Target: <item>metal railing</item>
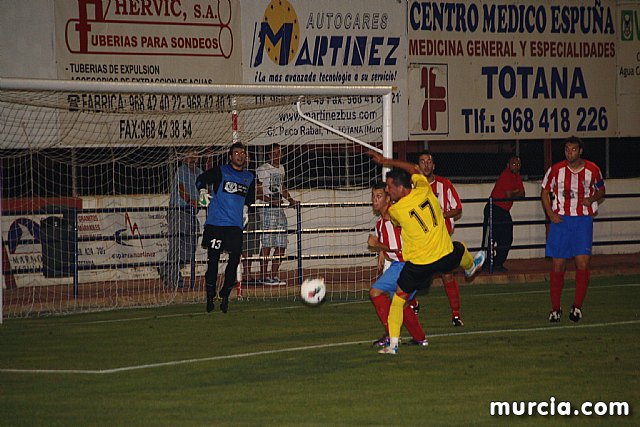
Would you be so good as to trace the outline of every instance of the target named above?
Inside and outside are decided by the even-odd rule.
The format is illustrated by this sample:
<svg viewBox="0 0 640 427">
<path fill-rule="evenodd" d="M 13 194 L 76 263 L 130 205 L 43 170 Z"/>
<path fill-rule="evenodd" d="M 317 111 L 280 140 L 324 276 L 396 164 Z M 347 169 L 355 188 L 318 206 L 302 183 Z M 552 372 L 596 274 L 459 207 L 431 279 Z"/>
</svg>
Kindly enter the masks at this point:
<svg viewBox="0 0 640 427">
<path fill-rule="evenodd" d="M 296 261 L 298 284 L 302 281 L 305 260 L 318 260 L 372 258 L 377 254 L 364 251 L 355 251 L 348 253 L 310 253 L 304 250 L 304 236 L 315 234 L 372 232 L 371 227 L 351 226 L 303 227 L 302 214 L 304 209 L 355 207 L 367 207 L 371 204 L 367 202 L 325 202 L 323 203 L 302 203 L 296 207 L 296 227 L 283 230 L 275 229 L 245 230 L 245 234 L 281 233 L 296 236 L 297 249 L 295 254 L 268 257 L 271 259 L 279 259 L 283 261 Z M 163 265 L 166 261 L 129 262 L 125 260 L 120 262 L 86 265 L 78 264 L 78 244 L 82 242 L 103 241 L 113 241 L 117 238 L 113 235 L 78 236 L 78 215 L 108 213 L 141 212 L 162 212 L 171 209 L 166 207 L 141 207 L 86 209 L 50 207 L 43 209 L 27 211 L 4 211 L 3 215 L 21 216 L 46 215 L 63 215 L 67 217 L 71 226 L 69 238 L 72 253 L 69 261 L 72 265 L 68 266 L 73 276 L 74 295 L 77 295 L 78 275 L 80 271 L 145 267 L 156 267 Z M 521 198 L 476 198 L 462 199 L 462 203 L 491 203 L 497 201 L 540 202 L 539 197 L 525 197 Z M 592 242 L 594 246 L 607 246 L 640 244 L 640 239 L 632 238 L 622 240 L 618 239 L 600 240 Z M 640 216 L 595 217 L 593 222 L 640 222 Z M 14 267 L 2 271 L 5 275 L 43 272 L 44 267 Z M 123 240 L 144 239 L 165 239 L 171 237 L 166 233 L 157 233 L 118 237 Z M 514 227 L 549 224 L 549 220 L 518 220 L 513 222 Z M 546 244 L 512 244 L 510 250 L 539 249 L 544 248 Z M 640 198 L 640 193 L 629 193 L 627 194 L 608 194 L 607 199 Z M 457 223 L 455 228 L 483 228 L 484 222 L 473 222 L 471 223 Z M 196 264 L 205 264 L 207 261 L 196 261 L 195 254 L 191 262 L 191 270 L 192 284 L 196 275 Z M 33 239 L 21 239 L 21 243 L 32 244 L 41 243 Z M 263 256 L 255 255 L 247 258 L 252 261 L 263 260 Z M 7 254 L 6 247 L 9 243 L 3 240 L 3 252 Z M 483 247 L 469 247 L 473 251 L 479 250 Z M 491 234 L 493 225 L 489 223 L 489 231 Z M 257 203 L 253 208 L 265 206 Z M 202 233 L 198 233 L 197 238 L 201 237 Z"/>
</svg>

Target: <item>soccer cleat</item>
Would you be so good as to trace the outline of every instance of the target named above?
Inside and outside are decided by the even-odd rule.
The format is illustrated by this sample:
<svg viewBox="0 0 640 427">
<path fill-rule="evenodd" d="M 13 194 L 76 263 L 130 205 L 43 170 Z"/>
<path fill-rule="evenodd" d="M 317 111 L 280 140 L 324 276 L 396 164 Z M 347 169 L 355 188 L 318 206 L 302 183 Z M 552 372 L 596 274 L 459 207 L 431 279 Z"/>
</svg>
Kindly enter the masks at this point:
<svg viewBox="0 0 640 427">
<path fill-rule="evenodd" d="M 479 268 L 481 268 L 485 261 L 486 255 L 485 251 L 480 250 L 475 256 L 473 260 L 473 266 L 465 271 L 465 277 L 467 278 L 471 278 L 476 272 Z"/>
<path fill-rule="evenodd" d="M 223 313 L 227 313 L 229 305 L 229 296 L 227 295 L 222 298 L 222 301 L 220 305 L 220 308 Z"/>
<path fill-rule="evenodd" d="M 453 316 L 452 319 L 452 325 L 455 327 L 460 327 L 464 326 L 464 324 L 462 320 L 459 316 Z"/>
<path fill-rule="evenodd" d="M 388 346 L 390 343 L 390 339 L 388 335 L 384 335 L 372 343 L 372 346 L 383 347 Z"/>
<path fill-rule="evenodd" d="M 272 284 L 272 286 L 283 286 L 287 284 L 286 281 L 283 280 L 276 276 L 275 276 L 271 278 Z"/>
<path fill-rule="evenodd" d="M 386 346 L 377 352 L 380 354 L 390 354 L 394 355 L 398 354 L 398 347 L 396 346 L 392 347 L 390 346 Z"/>
<path fill-rule="evenodd" d="M 214 310 L 214 301 L 216 298 L 216 290 L 215 285 L 207 284 L 206 285 L 206 312 L 208 313 Z"/>
<path fill-rule="evenodd" d="M 414 298 L 409 304 L 412 309 L 416 315 L 418 315 L 420 310 L 420 305 L 418 301 Z"/>
<path fill-rule="evenodd" d="M 262 284 L 265 286 L 281 286 L 286 285 L 286 282 L 280 279 L 276 276 L 272 277 L 268 277 L 264 279 L 263 278 Z"/>
<path fill-rule="evenodd" d="M 573 322 L 577 322 L 581 320 L 582 316 L 582 312 L 581 309 L 574 306 L 573 305 L 569 314 L 569 320 Z"/>
<path fill-rule="evenodd" d="M 555 311 L 551 311 L 549 315 L 549 322 L 553 323 L 557 323 L 561 321 L 562 311 L 560 308 L 559 310 Z"/>
<path fill-rule="evenodd" d="M 407 341 L 407 345 L 414 346 L 425 346 L 425 347 L 429 345 L 428 341 L 426 338 L 423 340 L 417 340 L 413 339 L 408 342 Z"/>
</svg>

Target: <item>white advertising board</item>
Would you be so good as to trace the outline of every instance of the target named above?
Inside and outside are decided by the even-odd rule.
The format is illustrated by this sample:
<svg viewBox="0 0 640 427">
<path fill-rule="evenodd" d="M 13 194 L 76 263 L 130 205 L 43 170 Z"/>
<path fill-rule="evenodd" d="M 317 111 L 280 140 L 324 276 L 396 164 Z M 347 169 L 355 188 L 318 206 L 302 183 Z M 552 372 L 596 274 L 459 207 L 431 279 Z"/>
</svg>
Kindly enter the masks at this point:
<svg viewBox="0 0 640 427">
<path fill-rule="evenodd" d="M 586 137 L 615 136 L 617 129 L 616 78 L 617 38 L 616 3 L 612 0 L 592 2 L 573 0 L 496 0 L 428 2 L 413 0 L 408 2 L 408 50 L 409 131 L 411 140 L 423 140 L 428 138 L 467 140 L 559 137 L 570 134 Z"/>
<path fill-rule="evenodd" d="M 372 85 L 397 87 L 393 97 L 393 140 L 407 140 L 406 117 L 406 38 L 405 3 L 383 0 L 348 2 L 336 0 L 313 1 L 262 0 L 253 2 L 253 7 L 242 7 L 243 56 L 243 82 L 249 84 L 319 85 Z M 327 117 L 327 123 L 355 136 L 372 131 L 367 127 L 374 110 L 371 104 L 381 104 L 380 98 L 359 97 L 351 99 L 349 105 L 331 107 L 331 113 L 325 111 L 325 106 L 312 105 L 307 107 L 313 109 L 316 116 Z M 271 130 L 256 139 L 258 143 L 280 142 L 290 129 L 298 130 L 299 141 L 332 138 L 324 131 L 306 136 L 307 130 L 297 114 L 281 115 Z M 367 139 L 381 141 L 381 128 L 377 128 Z M 353 110 L 362 110 L 354 115 Z"/>
<path fill-rule="evenodd" d="M 241 83 L 241 67 L 240 0 L 165 0 L 151 1 L 129 0 L 26 0 L 18 2 L 0 1 L 0 73 L 3 77 L 136 82 L 203 83 Z"/>
<path fill-rule="evenodd" d="M 116 212 L 103 211 L 98 209 L 82 212 L 77 215 L 78 250 L 77 255 L 79 270 L 78 275 L 79 283 L 114 280 L 157 278 L 157 265 L 166 261 L 168 248 L 168 230 L 165 211 L 158 206 L 166 204 L 166 196 L 156 196 L 147 201 L 154 204 L 155 208 L 147 210 L 121 208 Z M 42 221 L 52 216 L 62 217 L 61 214 L 42 214 L 10 214 L 2 216 L 2 233 L 7 269 L 20 272 L 11 276 L 16 287 L 46 285 L 72 282 L 72 277 L 44 277 L 40 270 L 44 267 L 43 260 L 44 245 L 63 245 L 55 250 L 68 251 L 73 245 L 72 241 L 62 239 L 47 243 Z M 104 201 L 114 202 L 105 198 L 86 198 L 85 205 L 102 205 Z M 196 260 L 200 261 L 206 260 L 206 252 L 197 244 L 196 249 Z M 119 200 L 125 205 L 136 204 L 137 198 L 121 196 Z M 71 261 L 71 255 L 57 255 L 57 259 Z M 201 211 L 199 215 L 200 224 L 204 224 L 205 212 Z M 71 271 L 71 265 L 59 266 L 67 272 Z M 203 273 L 201 266 L 198 273 Z"/>
<path fill-rule="evenodd" d="M 640 136 L 640 1 L 620 0 L 618 4 L 618 21 L 620 23 L 617 61 L 618 105 L 618 122 L 619 136 Z"/>
<path fill-rule="evenodd" d="M 240 0 L 164 0 L 158 1 L 110 0 L 28 0 L 23 2 L 0 2 L 0 54 L 0 76 L 5 77 L 146 83 L 241 84 Z M 48 110 L 45 117 L 24 133 L 8 127 L 5 133 L 14 139 L 2 141 L 14 148 L 55 145 L 68 146 L 127 146 L 147 140 L 159 145 L 209 144 L 216 128 L 222 136 L 231 135 L 231 118 L 215 125 L 213 116 L 206 113 L 221 109 L 222 97 L 203 96 L 96 93 L 71 93 L 66 97 L 60 110 Z M 10 119 L 15 113 L 5 108 L 0 113 L 2 121 L 14 126 L 24 126 Z M 38 123 L 58 123 L 59 132 L 42 131 Z M 25 116 L 30 115 L 29 107 L 14 107 Z"/>
<path fill-rule="evenodd" d="M 191 0 L 137 1 L 82 0 L 78 1 L 55 1 L 55 35 L 58 79 L 101 80 L 140 82 L 195 83 L 239 83 L 240 63 L 240 12 L 239 1 L 225 0 L 203 1 Z"/>
</svg>

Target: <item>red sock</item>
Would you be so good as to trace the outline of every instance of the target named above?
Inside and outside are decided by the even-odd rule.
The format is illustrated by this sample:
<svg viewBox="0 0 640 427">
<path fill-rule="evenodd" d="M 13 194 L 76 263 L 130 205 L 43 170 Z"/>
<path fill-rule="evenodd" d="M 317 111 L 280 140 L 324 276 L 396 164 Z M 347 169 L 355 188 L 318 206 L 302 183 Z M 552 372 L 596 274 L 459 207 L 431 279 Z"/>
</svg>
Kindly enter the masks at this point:
<svg viewBox="0 0 640 427">
<path fill-rule="evenodd" d="M 391 302 L 386 294 L 381 294 L 371 299 L 376 310 L 378 316 L 388 335 L 388 321 L 389 311 Z"/>
<path fill-rule="evenodd" d="M 460 316 L 460 304 L 459 289 L 457 281 L 456 282 L 455 278 L 450 282 L 444 284 L 445 290 L 447 294 L 452 312 L 452 316 Z"/>
<path fill-rule="evenodd" d="M 410 306 L 404 307 L 403 316 L 403 324 L 415 341 L 422 341 L 426 339 L 425 333 L 421 326 L 417 316 L 414 311 Z"/>
<path fill-rule="evenodd" d="M 574 301 L 574 307 L 581 308 L 585 297 L 587 292 L 587 289 L 590 277 L 590 270 L 582 270 L 578 269 L 575 276 L 576 282 L 576 287 Z"/>
<path fill-rule="evenodd" d="M 550 274 L 550 291 L 552 310 L 556 311 L 560 310 L 561 304 L 561 297 L 562 291 L 564 284 L 564 272 L 553 272 L 553 270 Z"/>
</svg>

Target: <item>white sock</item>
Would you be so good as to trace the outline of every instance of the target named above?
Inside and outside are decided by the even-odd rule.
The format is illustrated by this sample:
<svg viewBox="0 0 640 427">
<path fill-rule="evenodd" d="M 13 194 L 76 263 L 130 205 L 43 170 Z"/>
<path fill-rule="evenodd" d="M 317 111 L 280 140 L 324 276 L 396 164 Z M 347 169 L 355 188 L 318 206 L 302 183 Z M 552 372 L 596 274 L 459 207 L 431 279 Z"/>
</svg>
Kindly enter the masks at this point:
<svg viewBox="0 0 640 427">
<path fill-rule="evenodd" d="M 390 347 L 393 348 L 397 348 L 399 344 L 399 337 L 391 337 L 390 340 Z"/>
</svg>

